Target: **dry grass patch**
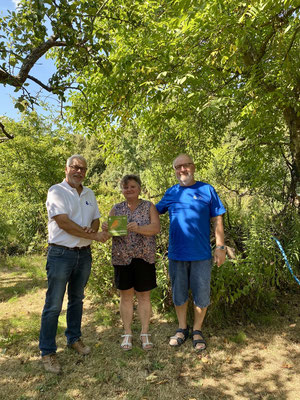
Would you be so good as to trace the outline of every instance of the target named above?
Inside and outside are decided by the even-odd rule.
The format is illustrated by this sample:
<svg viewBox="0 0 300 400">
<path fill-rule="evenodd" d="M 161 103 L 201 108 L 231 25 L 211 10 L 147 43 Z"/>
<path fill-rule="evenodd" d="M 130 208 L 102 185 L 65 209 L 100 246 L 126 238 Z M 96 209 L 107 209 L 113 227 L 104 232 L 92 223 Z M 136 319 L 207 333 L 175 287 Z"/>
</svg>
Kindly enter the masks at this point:
<svg viewBox="0 0 300 400">
<path fill-rule="evenodd" d="M 283 316 L 278 313 L 270 326 L 260 323 L 244 325 L 239 324 L 220 329 L 207 324 L 204 331 L 209 343 L 208 350 L 199 355 L 192 350 L 192 341 L 188 340 L 184 345 L 177 349 L 168 347 L 168 338 L 176 331 L 176 325 L 157 313 L 153 316 L 150 327 L 155 348 L 148 352 L 143 351 L 139 342 L 140 327 L 138 321 L 134 321 L 134 336 L 133 351 L 123 352 L 120 347 L 120 336 L 122 332 L 117 305 L 112 303 L 103 305 L 94 301 L 87 295 L 83 320 L 83 337 L 85 342 L 93 347 L 90 356 L 80 357 L 65 346 L 64 328 L 65 324 L 64 312 L 60 319 L 60 327 L 57 338 L 58 348 L 58 357 L 63 367 L 63 373 L 58 376 L 45 373 L 41 367 L 38 347 L 38 335 L 41 311 L 44 303 L 45 287 L 45 280 L 38 286 L 32 280 L 30 285 L 26 271 L 10 269 L 1 272 L 5 282 L 17 287 L 26 282 L 26 291 L 13 296 L 5 296 L 0 305 L 1 328 L 0 370 L 1 398 L 8 400 L 50 399 L 73 400 L 105 399 L 148 400 L 156 399 L 171 400 L 179 399 L 236 400 L 250 399 L 281 400 L 300 400 L 300 337 L 299 292 L 285 298 L 290 302 Z M 0 293 L 7 293 L 7 287 L 2 283 Z"/>
</svg>

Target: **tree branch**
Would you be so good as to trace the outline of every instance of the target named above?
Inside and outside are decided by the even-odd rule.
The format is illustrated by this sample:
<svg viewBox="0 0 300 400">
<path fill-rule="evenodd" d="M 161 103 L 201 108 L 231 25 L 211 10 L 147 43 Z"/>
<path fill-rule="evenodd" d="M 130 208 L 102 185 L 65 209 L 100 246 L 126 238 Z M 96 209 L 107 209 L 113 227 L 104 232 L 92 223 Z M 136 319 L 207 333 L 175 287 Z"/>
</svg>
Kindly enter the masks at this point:
<svg viewBox="0 0 300 400">
<path fill-rule="evenodd" d="M 223 182 L 220 182 L 221 185 L 229 191 L 234 193 L 240 198 L 241 198 L 247 195 L 251 195 L 252 191 L 247 189 L 248 190 L 246 190 L 242 193 L 237 189 L 233 189 L 231 188 Z"/>
<path fill-rule="evenodd" d="M 0 127 L 2 131 L 5 135 L 5 137 L 0 137 L 0 143 L 7 140 L 15 138 L 14 137 L 14 135 L 10 135 L 5 129 L 4 125 L 0 122 Z"/>
<path fill-rule="evenodd" d="M 261 60 L 265 54 L 267 46 L 270 41 L 276 32 L 274 28 L 273 28 L 269 34 L 268 34 L 263 43 L 257 55 L 257 57 L 255 61 L 256 63 L 261 61 Z"/>
<path fill-rule="evenodd" d="M 97 9 L 97 14 L 96 12 L 95 19 L 98 15 L 99 17 L 99 15 L 104 8 L 110 0 L 105 0 L 98 10 Z"/>
<path fill-rule="evenodd" d="M 54 47 L 62 47 L 68 45 L 63 41 L 57 41 L 58 36 L 52 35 L 47 41 L 43 43 L 32 51 L 24 60 L 19 72 L 18 76 L 15 76 L 3 70 L 0 70 L 0 83 L 8 84 L 15 87 L 21 87 L 28 77 L 30 71 L 35 64 L 38 60 L 40 58 L 50 49 Z M 38 81 L 37 83 L 42 87 L 48 91 L 47 87 Z"/>
<path fill-rule="evenodd" d="M 281 145 L 280 144 L 279 148 L 283 158 L 284 158 L 285 161 L 288 169 L 289 169 L 290 172 L 292 172 L 292 168 L 293 166 L 291 162 L 289 161 L 284 152 Z"/>
<path fill-rule="evenodd" d="M 23 84 L 27 78 L 29 73 L 29 72 L 38 60 L 40 58 L 50 49 L 54 47 L 59 47 L 66 46 L 66 42 L 62 41 L 57 41 L 58 37 L 57 35 L 52 35 L 47 41 L 43 43 L 31 52 L 31 53 L 24 61 L 19 73 L 17 77 L 21 84 Z"/>
<path fill-rule="evenodd" d="M 53 90 L 53 88 L 46 85 L 36 78 L 30 75 L 28 75 L 27 78 L 35 82 L 36 83 L 44 89 L 49 92 L 52 92 Z"/>
<path fill-rule="evenodd" d="M 9 86 L 19 87 L 21 86 L 20 82 L 17 77 L 14 76 L 5 71 L 1 70 L 0 71 L 0 83 L 7 84 L 11 85 Z"/>
</svg>

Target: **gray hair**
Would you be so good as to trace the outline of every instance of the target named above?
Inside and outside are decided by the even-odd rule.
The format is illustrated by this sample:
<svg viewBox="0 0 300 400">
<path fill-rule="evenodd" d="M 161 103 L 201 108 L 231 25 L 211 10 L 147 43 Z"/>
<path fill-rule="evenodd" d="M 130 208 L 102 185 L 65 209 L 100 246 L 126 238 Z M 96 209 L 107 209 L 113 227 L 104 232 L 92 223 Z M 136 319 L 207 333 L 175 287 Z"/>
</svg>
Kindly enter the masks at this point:
<svg viewBox="0 0 300 400">
<path fill-rule="evenodd" d="M 189 154 L 185 153 L 183 153 L 179 154 L 173 161 L 173 165 L 172 163 L 173 167 L 174 167 L 175 162 L 179 157 L 184 156 L 188 157 L 193 165 L 194 163 L 193 159 Z"/>
<path fill-rule="evenodd" d="M 67 167 L 69 167 L 72 163 L 74 159 L 78 159 L 83 162 L 87 165 L 87 162 L 85 158 L 79 154 L 75 154 L 73 155 L 67 159 L 66 164 Z"/>
</svg>

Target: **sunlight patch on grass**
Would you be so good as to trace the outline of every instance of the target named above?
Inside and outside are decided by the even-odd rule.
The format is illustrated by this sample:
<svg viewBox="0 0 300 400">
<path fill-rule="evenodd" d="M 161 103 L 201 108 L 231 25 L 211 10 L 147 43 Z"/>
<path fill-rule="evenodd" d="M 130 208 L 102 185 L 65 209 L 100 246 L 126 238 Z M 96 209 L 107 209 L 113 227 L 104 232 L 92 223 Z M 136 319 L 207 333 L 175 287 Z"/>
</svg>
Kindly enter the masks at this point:
<svg viewBox="0 0 300 400">
<path fill-rule="evenodd" d="M 102 326 L 109 327 L 114 325 L 117 319 L 119 319 L 119 315 L 117 315 L 116 310 L 115 304 L 110 304 L 112 305 L 106 304 L 104 307 L 101 303 L 94 315 L 94 319 L 97 324 L 101 324 Z"/>
<path fill-rule="evenodd" d="M 58 320 L 57 334 L 60 334 L 64 332 L 67 326 L 66 321 L 66 316 L 65 312 L 64 312 L 60 314 Z"/>
<path fill-rule="evenodd" d="M 172 308 L 166 312 L 164 314 L 164 316 L 163 314 L 165 320 L 170 323 L 172 322 L 176 322 L 177 320 L 176 313 L 174 307 Z"/>
<path fill-rule="evenodd" d="M 10 303 L 14 303 L 18 301 L 19 300 L 18 296 L 14 295 L 14 296 L 10 298 L 7 302 Z"/>
<path fill-rule="evenodd" d="M 22 296 L 31 295 L 40 289 L 45 287 L 46 283 L 45 263 L 44 256 L 39 256 L 35 255 L 30 257 L 20 256 L 7 257 L 0 260 L 4 262 L 0 265 L 0 270 L 2 274 L 2 278 L 0 282 L 0 301 L 2 302 L 6 301 L 7 305 L 15 303 L 19 298 L 21 302 Z"/>
</svg>

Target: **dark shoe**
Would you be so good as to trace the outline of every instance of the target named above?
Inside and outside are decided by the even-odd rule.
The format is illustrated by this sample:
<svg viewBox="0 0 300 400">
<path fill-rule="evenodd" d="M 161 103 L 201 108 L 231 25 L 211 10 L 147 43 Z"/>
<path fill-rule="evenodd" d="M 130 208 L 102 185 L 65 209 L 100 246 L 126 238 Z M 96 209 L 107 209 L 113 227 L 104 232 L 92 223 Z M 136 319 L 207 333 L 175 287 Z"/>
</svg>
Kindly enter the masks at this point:
<svg viewBox="0 0 300 400">
<path fill-rule="evenodd" d="M 45 370 L 52 373 L 59 374 L 61 371 L 61 367 L 58 361 L 57 360 L 56 355 L 54 352 L 53 354 L 49 354 L 44 356 L 42 356 L 42 362 Z"/>
<path fill-rule="evenodd" d="M 186 341 L 189 336 L 189 327 L 188 325 L 186 329 L 184 329 L 180 328 L 176 330 L 176 332 L 175 336 L 170 337 L 170 340 L 175 339 L 177 342 L 177 344 L 173 345 L 169 343 L 171 347 L 176 347 L 180 346 Z M 176 336 L 177 333 L 181 333 L 185 336 L 183 337 Z"/>
<path fill-rule="evenodd" d="M 193 330 L 191 336 L 192 336 L 193 346 L 197 352 L 200 352 L 206 349 L 207 345 L 203 335 L 201 331 L 199 330 Z M 198 335 L 202 338 L 200 339 L 194 339 L 195 334 L 196 335 Z M 198 347 L 197 344 L 202 344 L 205 346 Z"/>
<path fill-rule="evenodd" d="M 89 346 L 84 345 L 83 341 L 80 338 L 79 340 L 75 342 L 68 346 L 73 349 L 78 353 L 81 355 L 87 355 L 89 354 L 91 350 Z"/>
</svg>

